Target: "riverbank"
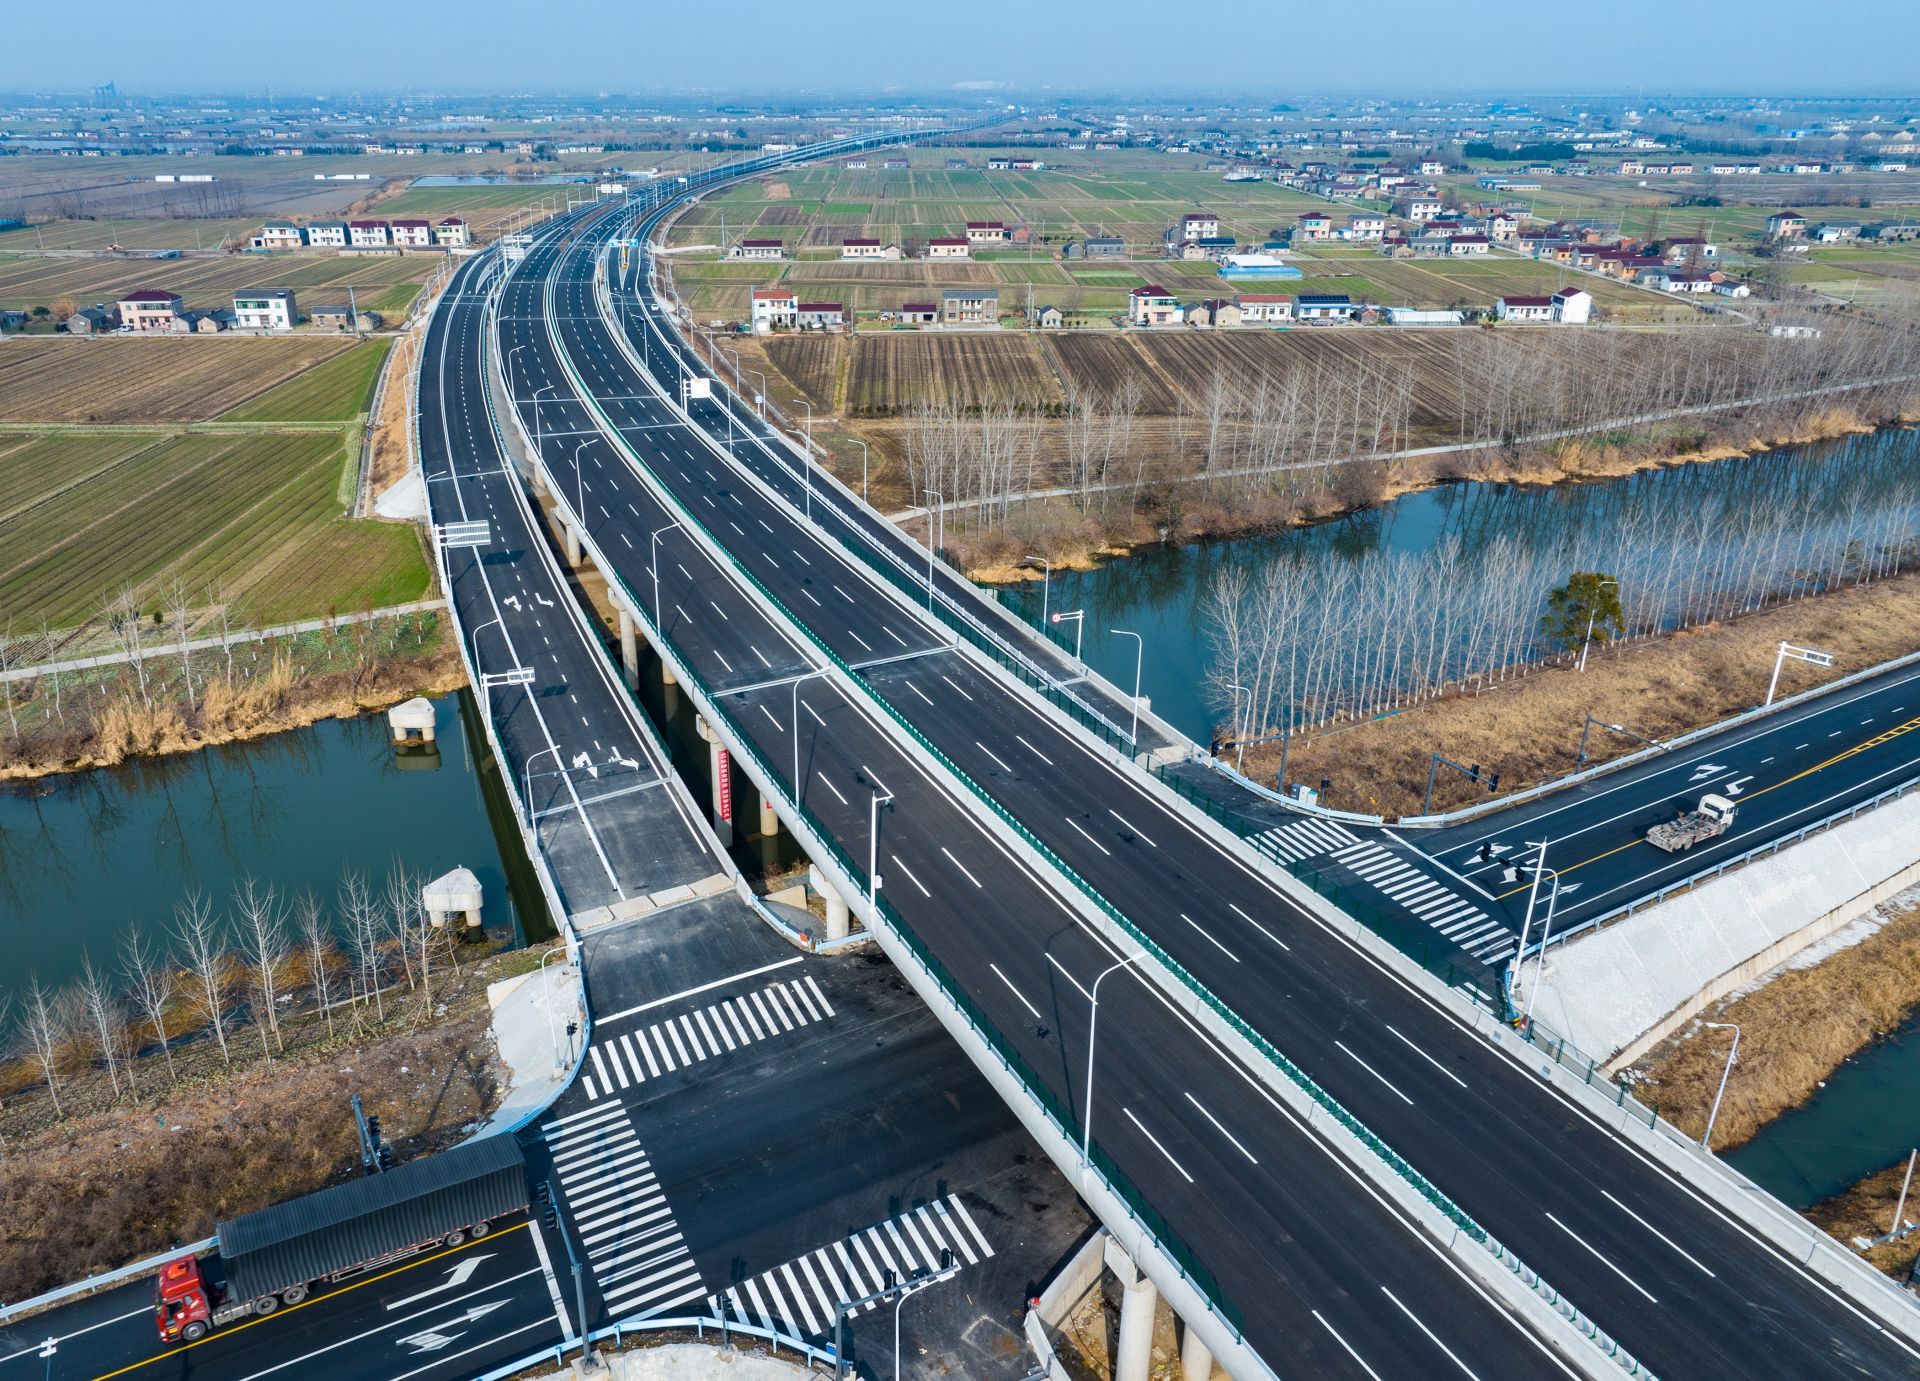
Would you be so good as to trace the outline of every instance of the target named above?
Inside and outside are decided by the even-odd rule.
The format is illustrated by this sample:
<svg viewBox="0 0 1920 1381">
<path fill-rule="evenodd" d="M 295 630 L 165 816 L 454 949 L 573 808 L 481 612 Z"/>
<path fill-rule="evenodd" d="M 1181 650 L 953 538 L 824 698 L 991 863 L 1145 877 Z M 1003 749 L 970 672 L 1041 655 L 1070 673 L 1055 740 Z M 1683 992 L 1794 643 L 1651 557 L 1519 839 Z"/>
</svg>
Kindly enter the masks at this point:
<svg viewBox="0 0 1920 1381">
<path fill-rule="evenodd" d="M 1122 516 L 1107 516 L 1105 504 L 1083 505 L 1078 498 L 1051 492 L 1035 499 L 1020 499 L 1004 525 L 982 532 L 968 532 L 961 515 L 949 510 L 947 552 L 977 584 L 1010 585 L 1043 578 L 1028 554 L 1045 556 L 1055 570 L 1088 570 L 1152 544 L 1231 540 L 1334 521 L 1411 494 L 1462 481 L 1539 485 L 1568 485 L 1620 478 L 1645 471 L 1763 455 L 1774 450 L 1915 425 L 1916 415 L 1906 408 L 1878 417 L 1845 403 L 1832 403 L 1790 425 L 1758 426 L 1740 419 L 1682 418 L 1648 427 L 1636 436 L 1607 433 L 1508 447 L 1497 446 L 1405 458 L 1358 458 L 1266 476 L 1168 476 L 1142 484 L 1149 500 Z M 1209 497 L 1209 491 L 1227 490 L 1226 498 Z"/>
<path fill-rule="evenodd" d="M 172 1074 L 157 1048 L 123 1064 L 116 1077 L 139 1092 L 116 1092 L 106 1069 L 93 1065 L 70 1072 L 60 1086 L 66 1117 L 56 1120 L 44 1085 L 11 1083 L 0 1108 L 0 1192 L 9 1206 L 0 1228 L 0 1298 L 14 1300 L 210 1234 L 216 1221 L 338 1182 L 354 1173 L 360 1151 L 348 1098 L 357 1092 L 401 1159 L 456 1142 L 495 1108 L 502 1079 L 489 1028 L 488 984 L 538 967 L 539 950 L 515 950 L 474 957 L 435 976 L 432 995 L 401 986 L 384 995 L 381 1014 L 363 1000 L 357 1020 L 349 1008 L 281 1017 L 285 1050 L 268 1059 L 253 1033 L 229 1035 L 230 1066 L 210 1037 L 174 1045 Z"/>
<path fill-rule="evenodd" d="M 1636 1063 L 1631 1072 L 1643 1100 L 1656 1103 L 1664 1117 L 1689 1136 L 1702 1136 L 1726 1064 L 1728 1032 L 1703 1026 L 1704 1021 L 1738 1024 L 1741 1049 L 1714 1124 L 1713 1148 L 1723 1154 L 1746 1143 L 1776 1118 L 1808 1102 L 1847 1060 L 1905 1027 L 1920 1009 L 1920 891 L 1909 891 L 1711 1008 Z M 1876 1236 L 1887 1230 L 1900 1184 L 1884 1171 L 1807 1210 L 1808 1217 L 1845 1242 L 1855 1235 Z M 1920 1235 L 1903 1244 L 1890 1244 L 1874 1252 L 1875 1265 L 1903 1278 L 1920 1252 Z"/>
<path fill-rule="evenodd" d="M 1287 751 L 1287 778 L 1312 784 L 1329 778 L 1328 805 L 1394 817 L 1422 812 L 1433 752 L 1500 773 L 1502 787 L 1512 792 L 1573 770 L 1587 713 L 1648 738 L 1664 740 L 1714 723 L 1762 703 L 1780 640 L 1820 648 L 1836 656 L 1830 670 L 1796 663 L 1782 675 L 1782 694 L 1804 690 L 1920 649 L 1920 574 L 1910 574 L 1802 599 L 1729 621 L 1592 652 L 1583 673 L 1570 663 L 1547 665 L 1470 693 L 1457 691 L 1379 719 L 1295 734 Z M 1435 781 L 1432 809 L 1445 810 L 1487 800 L 1485 790 L 1451 772 Z M 1598 763 L 1642 749 L 1643 743 L 1596 727 L 1587 737 L 1588 759 Z M 1279 768 L 1281 745 L 1269 742 L 1247 750 L 1246 775 L 1270 782 Z"/>
<path fill-rule="evenodd" d="M 10 733 L 0 744 L 0 782 L 115 766 L 132 759 L 186 753 L 216 745 L 257 739 L 324 721 L 378 711 L 417 695 L 449 693 L 468 684 L 464 666 L 443 622 L 430 612 L 400 619 L 347 624 L 311 635 L 204 653 L 185 665 L 176 654 L 152 654 L 142 666 L 117 666 L 92 675 L 45 676 L 7 686 Z"/>
</svg>

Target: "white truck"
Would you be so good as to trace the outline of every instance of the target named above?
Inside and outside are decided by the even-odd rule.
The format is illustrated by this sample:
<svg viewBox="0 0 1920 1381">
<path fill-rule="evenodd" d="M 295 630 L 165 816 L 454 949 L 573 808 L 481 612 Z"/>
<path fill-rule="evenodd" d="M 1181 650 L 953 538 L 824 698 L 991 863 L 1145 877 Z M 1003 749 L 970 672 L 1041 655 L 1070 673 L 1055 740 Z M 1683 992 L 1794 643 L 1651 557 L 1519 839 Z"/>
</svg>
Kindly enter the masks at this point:
<svg viewBox="0 0 1920 1381">
<path fill-rule="evenodd" d="M 1733 822 L 1736 807 L 1731 800 L 1718 794 L 1708 793 L 1702 797 L 1696 809 L 1690 812 L 1682 812 L 1676 819 L 1656 824 L 1647 831 L 1646 838 L 1648 842 L 1669 853 L 1689 850 L 1694 844 L 1723 834 Z"/>
</svg>

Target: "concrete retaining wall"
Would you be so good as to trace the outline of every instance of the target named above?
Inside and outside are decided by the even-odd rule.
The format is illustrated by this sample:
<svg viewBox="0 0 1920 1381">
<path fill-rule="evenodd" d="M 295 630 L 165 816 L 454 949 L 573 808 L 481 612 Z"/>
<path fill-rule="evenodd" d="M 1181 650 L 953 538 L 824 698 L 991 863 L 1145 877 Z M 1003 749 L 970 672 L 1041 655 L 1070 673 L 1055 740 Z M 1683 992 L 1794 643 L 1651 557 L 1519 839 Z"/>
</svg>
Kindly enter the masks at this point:
<svg viewBox="0 0 1920 1381">
<path fill-rule="evenodd" d="M 1548 953 L 1534 1013 L 1589 1053 L 1605 1057 L 1615 1067 L 1628 1064 L 1706 1007 L 1920 880 L 1920 795 L 1908 795 Z M 1528 961 L 1516 977 L 1516 995 L 1531 993 L 1540 959 Z"/>
</svg>

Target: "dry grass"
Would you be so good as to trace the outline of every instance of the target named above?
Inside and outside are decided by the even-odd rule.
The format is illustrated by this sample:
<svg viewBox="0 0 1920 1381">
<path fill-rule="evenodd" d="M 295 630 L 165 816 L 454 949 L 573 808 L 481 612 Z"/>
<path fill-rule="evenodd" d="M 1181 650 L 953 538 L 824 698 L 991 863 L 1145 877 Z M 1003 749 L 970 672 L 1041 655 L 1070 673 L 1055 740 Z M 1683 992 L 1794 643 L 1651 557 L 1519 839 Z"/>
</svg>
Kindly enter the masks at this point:
<svg viewBox="0 0 1920 1381">
<path fill-rule="evenodd" d="M 364 1037 L 328 1037 L 318 1016 L 285 1025 L 290 1053 L 268 1063 L 248 1033 L 232 1041 L 237 1064 L 226 1068 L 208 1042 L 175 1050 L 181 1081 L 170 1085 L 157 1054 L 141 1058 L 135 1076 L 144 1096 L 110 1098 L 104 1073 L 90 1073 L 62 1090 L 72 1116 L 49 1124 L 41 1093 L 10 1100 L 0 1127 L 0 1193 L 9 1207 L 0 1229 L 0 1298 L 14 1300 L 211 1233 L 216 1221 L 338 1182 L 352 1173 L 359 1152 L 347 1099 L 358 1091 L 402 1157 L 446 1145 L 491 1111 L 498 1099 L 485 984 L 524 968 L 525 950 L 466 965 L 459 981 L 448 972 L 436 981 L 434 995 L 447 1014 L 426 1026 L 404 987 L 389 992 L 388 1023 Z"/>
<path fill-rule="evenodd" d="M 27 338 L 12 342 L 0 361 L 0 420 L 15 422 L 106 423 L 185 423 L 211 419 L 350 347 L 351 338 L 328 336 L 222 338 Z"/>
<path fill-rule="evenodd" d="M 1891 1227 L 1908 1165 L 1903 1161 L 1806 1210 L 1807 1218 L 1842 1242 L 1850 1243 L 1854 1237 L 1877 1238 Z M 1875 1267 L 1903 1282 L 1909 1277 L 1920 1254 L 1920 1233 L 1900 1241 L 1883 1244 L 1866 1253 L 1866 1259 Z M 1916 1199 L 1910 1191 L 1902 1217 L 1909 1222 L 1916 1217 Z M 1916 1186 L 1920 1186 L 1920 1171 L 1916 1171 Z"/>
<path fill-rule="evenodd" d="M 1297 781 L 1332 778 L 1331 804 L 1396 816 L 1420 811 L 1432 751 L 1501 773 L 1503 789 L 1512 790 L 1569 772 L 1573 766 L 1586 712 L 1661 740 L 1753 707 L 1763 700 L 1779 640 L 1815 646 L 1834 652 L 1837 663 L 1830 673 L 1796 663 L 1783 676 L 1782 693 L 1800 690 L 1920 649 L 1920 574 L 1825 595 L 1720 624 L 1592 655 L 1585 674 L 1563 666 L 1545 668 L 1474 695 L 1457 695 L 1406 710 L 1390 718 L 1295 737 L 1290 750 L 1287 775 Z M 1434 807 L 1444 809 L 1486 799 L 1468 782 L 1444 780 L 1435 788 Z M 1590 756 L 1600 761 L 1638 750 L 1640 744 L 1597 732 L 1589 741 Z M 1278 744 L 1248 751 L 1248 774 L 1265 779 L 1278 768 Z"/>
<path fill-rule="evenodd" d="M 1744 1143 L 1769 1121 L 1804 1102 L 1842 1061 L 1901 1026 L 1920 1002 L 1920 904 L 1902 910 L 1871 936 L 1808 967 L 1786 969 L 1758 988 L 1723 1002 L 1702 1015 L 1708 1020 L 1736 1022 L 1741 1026 L 1741 1051 L 1715 1125 L 1715 1148 L 1722 1151 Z M 1662 1114 L 1689 1136 L 1701 1136 L 1725 1062 L 1725 1035 L 1691 1025 L 1650 1052 L 1634 1069 L 1647 1081 L 1643 1095 L 1658 1103 Z"/>
</svg>

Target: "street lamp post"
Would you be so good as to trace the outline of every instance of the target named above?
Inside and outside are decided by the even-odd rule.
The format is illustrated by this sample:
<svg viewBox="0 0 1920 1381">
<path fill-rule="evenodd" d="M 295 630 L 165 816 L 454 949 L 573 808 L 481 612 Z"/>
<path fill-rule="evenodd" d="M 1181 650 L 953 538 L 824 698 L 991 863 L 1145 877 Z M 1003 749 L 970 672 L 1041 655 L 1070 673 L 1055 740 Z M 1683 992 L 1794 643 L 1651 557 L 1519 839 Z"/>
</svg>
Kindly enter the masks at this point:
<svg viewBox="0 0 1920 1381">
<path fill-rule="evenodd" d="M 650 535 L 650 567 L 654 588 L 656 611 L 655 626 L 660 632 L 660 636 L 664 637 L 664 628 L 658 570 L 658 539 L 662 533 L 678 528 L 682 525 L 676 521 L 652 531 Z"/>
<path fill-rule="evenodd" d="M 880 806 L 893 802 L 894 796 L 869 769 L 868 773 L 880 789 L 872 794 L 870 808 L 869 891 L 869 911 L 877 911 L 877 893 L 881 885 L 877 867 L 877 847 Z"/>
<path fill-rule="evenodd" d="M 1701 1142 L 1702 1148 L 1710 1153 L 1712 1132 L 1731 1071 L 1736 1061 L 1741 1032 L 1739 1024 L 1703 1021 L 1701 1025 L 1714 1029 L 1731 1029 L 1734 1035 Z"/>
<path fill-rule="evenodd" d="M 537 389 L 533 397 L 533 408 L 536 433 L 536 461 L 543 461 L 544 457 L 543 429 L 540 410 L 540 394 L 556 388 L 557 384 L 549 384 Z"/>
<path fill-rule="evenodd" d="M 556 955 L 567 957 L 567 951 L 563 948 L 548 951 L 542 957 L 540 965 L 540 979 L 542 1005 L 546 1013 L 554 1070 L 562 1069 L 557 1030 L 551 1005 L 551 994 L 545 983 L 545 970 L 547 961 Z"/>
<path fill-rule="evenodd" d="M 1132 715 L 1130 743 L 1137 751 L 1137 737 L 1144 650 L 1144 638 L 1139 634 L 1129 630 L 1115 628 L 1109 630 L 1110 634 L 1134 637 L 1137 645 L 1136 654 L 1136 680 L 1132 703 Z"/>
<path fill-rule="evenodd" d="M 555 754 L 558 765 L 560 748 L 555 744 L 540 750 L 529 756 L 523 766 L 523 794 L 526 800 L 529 827 L 534 828 L 535 814 L 530 785 L 532 763 L 543 755 L 550 753 Z"/>
<path fill-rule="evenodd" d="M 1530 1031 L 1532 1014 L 1545 967 L 1545 952 L 1551 937 L 1551 929 L 1560 888 L 1560 876 L 1558 870 L 1542 869 L 1553 873 L 1553 880 L 1541 938 L 1535 976 L 1530 988 L 1522 1023 Z"/>
<path fill-rule="evenodd" d="M 870 467 L 870 449 L 868 444 L 863 438 L 851 438 L 863 449 L 862 498 L 863 503 L 868 502 L 868 486 Z"/>
<path fill-rule="evenodd" d="M 1527 842 L 1528 846 L 1537 849 L 1534 866 L 1534 875 L 1531 882 L 1519 945 L 1513 962 L 1516 967 L 1522 960 L 1530 930 L 1542 872 L 1547 870 L 1543 861 L 1549 841 L 1544 840 L 1535 845 L 1531 840 Z"/>
<path fill-rule="evenodd" d="M 812 494 L 811 471 L 813 460 L 813 443 L 811 437 L 812 418 L 811 401 L 806 399 L 794 399 L 795 404 L 805 407 L 807 411 L 805 435 L 805 453 L 802 472 L 803 482 L 805 489 L 805 507 L 806 515 L 811 521 L 811 498 Z"/>
<path fill-rule="evenodd" d="M 1808 648 L 1799 647 L 1783 641 L 1778 646 L 1775 665 L 1764 705 L 1770 706 L 1774 699 L 1784 662 L 1789 658 L 1822 667 L 1832 667 L 1834 660 L 1832 654 Z"/>
<path fill-rule="evenodd" d="M 1084 664 L 1081 654 L 1084 624 L 1084 610 L 1075 610 L 1069 612 L 1055 613 L 1050 616 L 1049 623 L 1056 625 L 1069 622 L 1074 623 L 1076 628 L 1075 661 Z"/>
<path fill-rule="evenodd" d="M 800 711 L 799 688 L 802 682 L 826 675 L 828 670 L 824 667 L 794 678 L 792 683 L 793 769 L 791 780 L 794 802 L 796 809 L 801 805 L 802 787 L 800 772 L 799 723 L 798 716 Z"/>
<path fill-rule="evenodd" d="M 1113 973 L 1145 957 L 1146 951 L 1142 950 L 1107 967 L 1095 979 L 1089 991 L 1090 1007 L 1087 1068 L 1083 1117 L 1083 1139 L 1081 1165 L 1083 1172 L 1090 1164 L 1091 1118 L 1094 1065 L 1095 1037 L 1097 1029 L 1098 993 L 1101 983 Z"/>
<path fill-rule="evenodd" d="M 934 508 L 930 503 L 926 510 L 928 566 L 927 585 L 928 607 L 931 612 L 934 605 L 935 527 Z M 944 497 L 939 491 L 928 489 L 923 491 L 925 497 L 940 502 L 943 515 Z"/>
<path fill-rule="evenodd" d="M 585 534 L 586 515 L 584 509 L 584 483 L 581 456 L 582 451 L 592 444 L 592 438 L 580 442 L 577 446 L 572 458 L 576 473 L 576 516 L 580 533 Z"/>
<path fill-rule="evenodd" d="M 1228 688 L 1235 692 L 1233 726 L 1236 743 L 1236 772 L 1241 771 L 1244 763 L 1245 729 L 1240 707 L 1240 694 L 1247 693 L 1250 707 L 1250 690 L 1240 683 L 1227 682 Z M 1280 786 L 1284 794 L 1284 779 Z"/>
<path fill-rule="evenodd" d="M 1049 558 L 1029 553 L 1024 559 L 1028 561 L 1040 561 L 1043 566 L 1043 600 L 1042 623 L 1047 623 L 1050 601 L 1050 582 L 1051 570 Z"/>
<path fill-rule="evenodd" d="M 1586 665 L 1588 649 L 1597 616 L 1597 608 L 1591 608 L 1587 627 L 1578 664 L 1577 671 L 1583 673 Z M 1600 582 L 1596 589 L 1611 586 L 1618 589 L 1619 583 L 1617 579 L 1608 579 Z"/>
</svg>

